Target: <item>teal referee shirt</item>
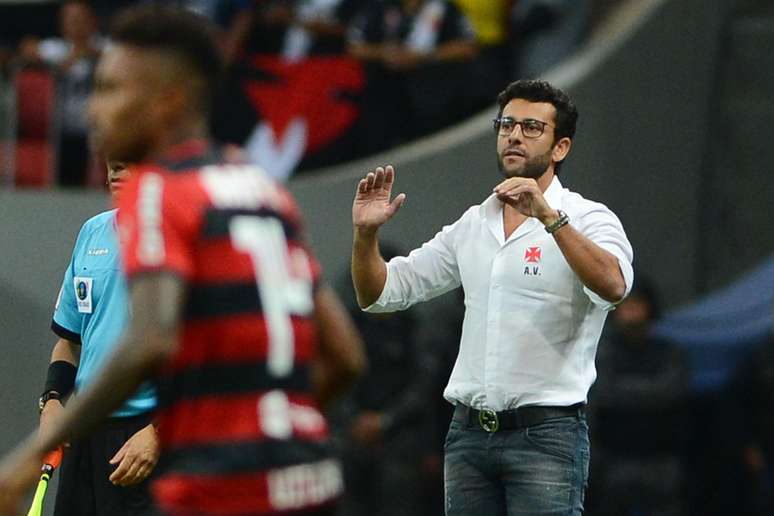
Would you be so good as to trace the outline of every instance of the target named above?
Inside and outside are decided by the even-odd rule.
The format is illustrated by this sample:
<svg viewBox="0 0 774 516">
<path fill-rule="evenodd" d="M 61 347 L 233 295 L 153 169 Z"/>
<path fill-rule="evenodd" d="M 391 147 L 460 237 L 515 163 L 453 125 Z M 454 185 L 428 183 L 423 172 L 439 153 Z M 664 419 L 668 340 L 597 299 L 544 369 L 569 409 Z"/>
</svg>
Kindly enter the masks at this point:
<svg viewBox="0 0 774 516">
<path fill-rule="evenodd" d="M 81 344 L 80 362 L 76 378 L 76 390 L 82 389 L 91 383 L 112 352 L 127 324 L 129 303 L 127 287 L 121 264 L 116 225 L 116 209 L 99 214 L 86 221 L 79 233 L 73 251 L 70 263 L 65 273 L 53 317 L 52 329 L 59 337 Z M 156 404 L 155 390 L 146 382 L 138 390 L 112 417 L 129 417 L 144 413 L 155 408 Z"/>
</svg>

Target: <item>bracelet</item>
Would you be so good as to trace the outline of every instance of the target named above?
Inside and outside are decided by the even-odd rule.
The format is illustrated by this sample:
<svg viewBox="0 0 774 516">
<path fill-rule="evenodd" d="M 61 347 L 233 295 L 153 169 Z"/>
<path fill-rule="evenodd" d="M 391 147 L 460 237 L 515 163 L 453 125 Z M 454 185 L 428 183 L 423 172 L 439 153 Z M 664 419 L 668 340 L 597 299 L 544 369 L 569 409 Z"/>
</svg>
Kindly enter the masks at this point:
<svg viewBox="0 0 774 516">
<path fill-rule="evenodd" d="M 47 402 L 51 400 L 59 400 L 61 403 L 61 396 L 59 392 L 53 391 L 47 391 L 40 396 L 38 400 L 38 410 L 41 415 L 43 411 Z"/>
<path fill-rule="evenodd" d="M 554 234 L 557 230 L 569 223 L 569 216 L 565 212 L 561 210 L 557 210 L 559 217 L 558 219 L 549 225 L 545 226 L 545 231 L 550 234 Z"/>
</svg>

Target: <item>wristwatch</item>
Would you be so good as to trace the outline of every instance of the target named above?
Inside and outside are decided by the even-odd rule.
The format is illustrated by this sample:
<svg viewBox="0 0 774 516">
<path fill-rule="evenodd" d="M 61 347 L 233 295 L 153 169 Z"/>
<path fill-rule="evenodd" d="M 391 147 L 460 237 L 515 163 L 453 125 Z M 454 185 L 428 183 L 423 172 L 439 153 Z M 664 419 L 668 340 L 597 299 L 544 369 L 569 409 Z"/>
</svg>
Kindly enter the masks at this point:
<svg viewBox="0 0 774 516">
<path fill-rule="evenodd" d="M 550 234 L 554 233 L 559 229 L 569 223 L 569 217 L 564 211 L 560 210 L 556 210 L 559 217 L 558 219 L 549 225 L 545 226 L 545 231 Z"/>
<path fill-rule="evenodd" d="M 38 405 L 39 413 L 43 413 L 42 412 L 47 402 L 51 400 L 60 400 L 61 396 L 59 392 L 55 391 L 47 391 L 40 396 L 38 401 Z"/>
</svg>

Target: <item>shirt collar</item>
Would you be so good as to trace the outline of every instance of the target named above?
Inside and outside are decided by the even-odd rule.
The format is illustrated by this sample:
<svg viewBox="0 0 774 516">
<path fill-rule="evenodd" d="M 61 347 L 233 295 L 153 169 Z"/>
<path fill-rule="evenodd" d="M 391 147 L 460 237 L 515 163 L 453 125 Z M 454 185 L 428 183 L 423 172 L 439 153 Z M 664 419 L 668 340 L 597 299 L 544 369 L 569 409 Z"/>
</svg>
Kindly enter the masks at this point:
<svg viewBox="0 0 774 516">
<path fill-rule="evenodd" d="M 216 148 L 209 140 L 196 138 L 187 140 L 173 146 L 168 149 L 157 159 L 153 161 L 171 171 L 182 171 L 222 162 L 220 149 Z"/>
<path fill-rule="evenodd" d="M 551 208 L 557 209 L 561 208 L 561 202 L 564 188 L 557 176 L 554 176 L 551 183 L 544 193 L 544 197 Z"/>
</svg>

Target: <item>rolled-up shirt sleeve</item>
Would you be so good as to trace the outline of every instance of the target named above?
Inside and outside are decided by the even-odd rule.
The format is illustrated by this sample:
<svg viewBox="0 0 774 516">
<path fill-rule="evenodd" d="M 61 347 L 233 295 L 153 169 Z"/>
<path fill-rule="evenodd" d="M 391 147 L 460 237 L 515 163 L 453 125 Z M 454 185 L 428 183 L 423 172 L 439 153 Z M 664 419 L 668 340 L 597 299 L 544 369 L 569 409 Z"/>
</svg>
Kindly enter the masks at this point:
<svg viewBox="0 0 774 516">
<path fill-rule="evenodd" d="M 464 217 L 451 225 L 445 227 L 432 239 L 413 251 L 407 257 L 395 257 L 387 263 L 387 276 L 384 288 L 377 301 L 362 310 L 372 313 L 390 312 L 404 310 L 419 302 L 426 301 L 459 287 L 461 283 L 455 248 L 455 237 L 464 219 Z"/>
<path fill-rule="evenodd" d="M 584 285 L 584 291 L 593 303 L 607 311 L 611 310 L 630 293 L 634 280 L 634 274 L 632 265 L 633 259 L 633 250 L 620 221 L 615 214 L 602 204 L 594 203 L 593 208 L 582 215 L 580 232 L 601 248 L 613 254 L 617 259 L 626 287 L 625 293 L 622 299 L 615 302 L 611 302 L 602 298 Z"/>
</svg>

